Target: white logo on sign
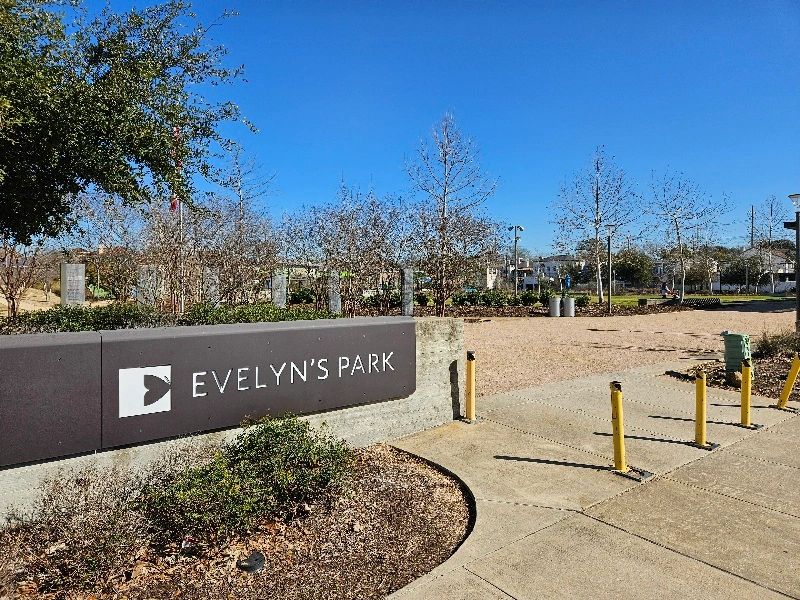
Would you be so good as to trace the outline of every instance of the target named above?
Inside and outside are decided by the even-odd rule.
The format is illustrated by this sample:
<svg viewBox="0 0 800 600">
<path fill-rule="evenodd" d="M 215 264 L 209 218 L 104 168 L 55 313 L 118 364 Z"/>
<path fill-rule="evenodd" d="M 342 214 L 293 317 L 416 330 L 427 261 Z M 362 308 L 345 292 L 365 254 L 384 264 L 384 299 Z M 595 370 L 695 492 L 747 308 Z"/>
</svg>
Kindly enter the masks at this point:
<svg viewBox="0 0 800 600">
<path fill-rule="evenodd" d="M 171 409 L 171 365 L 123 369 L 119 369 L 119 418 L 170 411 Z"/>
</svg>

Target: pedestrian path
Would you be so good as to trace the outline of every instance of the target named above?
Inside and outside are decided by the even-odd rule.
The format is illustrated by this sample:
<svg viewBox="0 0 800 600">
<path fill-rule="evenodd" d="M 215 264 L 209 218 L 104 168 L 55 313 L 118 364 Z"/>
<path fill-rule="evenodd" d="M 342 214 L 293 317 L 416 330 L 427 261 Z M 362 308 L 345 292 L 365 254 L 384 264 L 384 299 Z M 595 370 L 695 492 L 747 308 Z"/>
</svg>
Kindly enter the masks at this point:
<svg viewBox="0 0 800 600">
<path fill-rule="evenodd" d="M 600 376 L 591 376 L 479 399 L 477 423 L 455 422 L 398 440 L 394 445 L 437 463 L 457 474 L 475 495 L 476 520 L 473 532 L 449 560 L 392 596 L 397 599 L 620 598 L 800 598 L 800 419 L 769 407 L 770 400 L 753 396 L 752 422 L 766 426 L 757 432 L 739 427 L 739 393 L 708 388 L 708 439 L 721 447 L 711 452 L 693 447 L 695 398 L 693 385 L 664 375 L 668 369 L 686 369 L 686 361 Z M 613 457 L 609 381 L 622 381 L 628 463 L 656 475 L 642 484 L 612 472 Z"/>
</svg>

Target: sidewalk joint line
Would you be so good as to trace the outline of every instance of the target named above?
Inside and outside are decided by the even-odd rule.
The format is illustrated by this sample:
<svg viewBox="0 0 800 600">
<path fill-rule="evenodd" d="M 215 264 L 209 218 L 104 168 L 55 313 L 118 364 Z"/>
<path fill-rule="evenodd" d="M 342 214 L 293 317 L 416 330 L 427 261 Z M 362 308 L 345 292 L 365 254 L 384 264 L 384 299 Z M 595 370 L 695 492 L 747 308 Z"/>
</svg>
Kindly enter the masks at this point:
<svg viewBox="0 0 800 600">
<path fill-rule="evenodd" d="M 583 513 L 582 509 L 577 509 L 573 508 L 552 506 L 549 505 L 510 501 L 494 499 L 475 497 L 475 501 L 481 501 L 491 503 L 510 505 L 546 509 L 566 512 Z"/>
<path fill-rule="evenodd" d="M 523 434 L 528 435 L 559 445 L 597 457 L 607 461 L 610 460 L 608 456 L 587 450 L 537 434 L 517 427 L 500 422 L 484 417 L 484 421 L 488 422 L 517 431 Z"/>
<path fill-rule="evenodd" d="M 663 478 L 688 487 L 703 491 L 743 503 L 772 512 L 796 519 L 800 519 L 800 516 L 792 514 L 760 504 L 756 502 L 733 496 L 717 491 L 713 490 L 694 484 L 667 476 Z"/>
<path fill-rule="evenodd" d="M 462 568 L 473 575 L 481 580 L 490 586 L 494 588 L 504 595 L 513 600 L 518 600 L 517 598 L 508 593 L 504 590 L 493 583 L 489 581 L 480 575 L 471 570 L 465 565 Z"/>
<path fill-rule="evenodd" d="M 731 448 L 727 451 L 730 453 L 741 457 L 750 459 L 766 463 L 785 467 L 793 469 L 800 470 L 800 466 L 795 465 L 791 465 L 784 463 L 780 462 L 759 457 L 752 456 L 738 452 L 737 452 L 735 448 Z"/>
<path fill-rule="evenodd" d="M 626 534 L 639 539 L 673 553 L 680 555 L 692 561 L 698 562 L 714 569 L 730 575 L 759 587 L 773 592 L 788 598 L 795 598 L 795 596 L 782 592 L 767 585 L 762 584 L 749 578 L 719 566 L 713 564 L 701 558 L 693 556 L 683 551 L 671 547 L 665 544 L 628 530 L 623 527 L 610 522 L 606 521 L 599 517 L 590 514 L 586 514 L 587 517 L 601 523 L 611 527 Z"/>
</svg>

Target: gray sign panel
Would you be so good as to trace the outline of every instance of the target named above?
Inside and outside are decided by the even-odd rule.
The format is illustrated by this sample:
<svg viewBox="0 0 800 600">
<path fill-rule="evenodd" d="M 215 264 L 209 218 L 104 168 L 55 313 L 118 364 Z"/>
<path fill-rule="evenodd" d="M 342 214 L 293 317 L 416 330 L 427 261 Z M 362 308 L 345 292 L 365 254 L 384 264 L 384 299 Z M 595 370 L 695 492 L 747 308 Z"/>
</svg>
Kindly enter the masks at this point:
<svg viewBox="0 0 800 600">
<path fill-rule="evenodd" d="M 85 300 L 86 281 L 85 276 L 85 264 L 77 264 L 61 263 L 60 272 L 60 285 L 61 305 L 83 304 Z"/>
<path fill-rule="evenodd" d="M 101 408 L 100 365 L 101 342 L 99 333 L 64 333 L 9 336 L 0 336 L 0 467 L 96 450 L 100 447 L 100 412 Z"/>
<path fill-rule="evenodd" d="M 416 343 L 414 322 L 410 319 L 375 318 L 120 331 L 102 333 L 102 382 L 103 386 L 102 447 L 106 448 L 239 425 L 243 417 L 277 416 L 287 413 L 304 414 L 410 396 L 416 389 Z"/>
</svg>

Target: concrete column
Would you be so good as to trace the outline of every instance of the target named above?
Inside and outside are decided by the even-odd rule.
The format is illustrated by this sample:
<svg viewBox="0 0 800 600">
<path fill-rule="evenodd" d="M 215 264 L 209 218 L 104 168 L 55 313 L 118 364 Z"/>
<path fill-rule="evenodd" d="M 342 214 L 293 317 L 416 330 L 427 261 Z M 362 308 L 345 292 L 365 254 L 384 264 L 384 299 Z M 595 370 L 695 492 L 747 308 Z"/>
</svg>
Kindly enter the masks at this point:
<svg viewBox="0 0 800 600">
<path fill-rule="evenodd" d="M 61 306 L 72 305 L 81 305 L 85 303 L 85 290 L 86 286 L 85 269 L 85 264 L 77 264 L 61 263 L 60 268 L 61 302 Z"/>
<path fill-rule="evenodd" d="M 333 270 L 329 272 L 328 279 L 328 307 L 330 312 L 337 315 L 342 313 L 340 286 L 340 277 L 338 271 Z"/>
<path fill-rule="evenodd" d="M 215 306 L 220 303 L 219 283 L 219 278 L 218 271 L 209 267 L 204 267 L 203 272 L 203 300 L 207 303 Z"/>
<path fill-rule="evenodd" d="M 149 265 L 143 265 L 138 268 L 137 288 L 136 301 L 153 307 L 160 295 L 160 291 L 162 282 L 160 273 L 157 266 Z"/>
<path fill-rule="evenodd" d="M 272 278 L 272 301 L 278 308 L 285 308 L 287 303 L 287 282 L 286 273 L 282 268 L 280 271 L 275 273 Z"/>
<path fill-rule="evenodd" d="M 402 316 L 414 316 L 414 299 L 413 295 L 414 287 L 414 272 L 412 267 L 407 267 L 401 270 L 402 288 L 401 298 L 402 300 Z"/>
</svg>

